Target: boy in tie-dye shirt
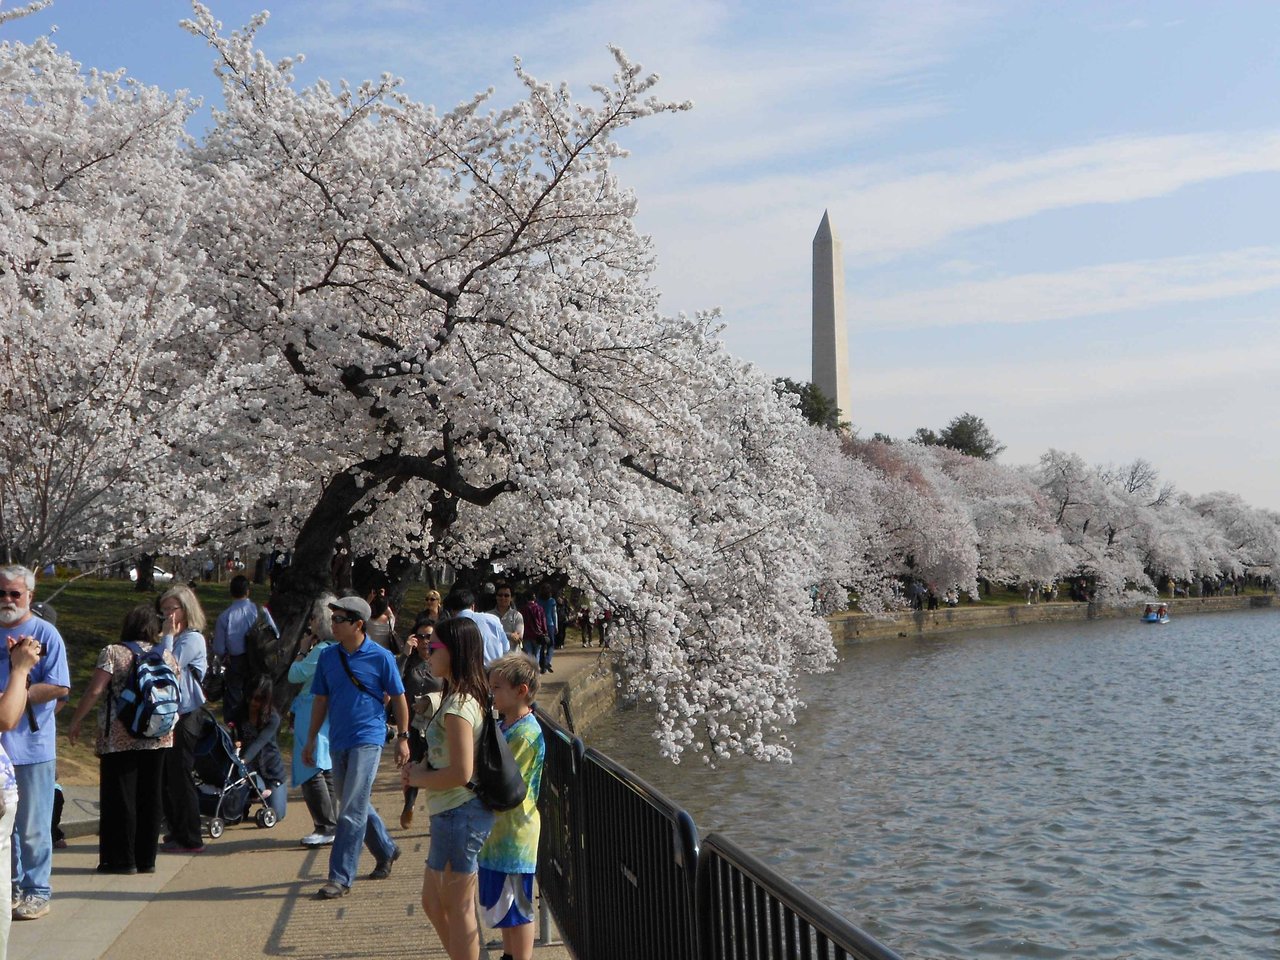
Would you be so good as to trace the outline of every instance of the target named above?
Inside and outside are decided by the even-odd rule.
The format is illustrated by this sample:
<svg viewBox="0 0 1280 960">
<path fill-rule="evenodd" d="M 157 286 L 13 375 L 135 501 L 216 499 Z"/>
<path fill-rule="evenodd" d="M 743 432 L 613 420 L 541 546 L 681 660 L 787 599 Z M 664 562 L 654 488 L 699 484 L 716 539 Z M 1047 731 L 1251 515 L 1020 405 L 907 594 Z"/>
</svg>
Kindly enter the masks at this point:
<svg viewBox="0 0 1280 960">
<path fill-rule="evenodd" d="M 501 727 L 528 788 L 524 802 L 515 808 L 498 814 L 493 828 L 478 857 L 478 888 L 486 924 L 503 932 L 504 960 L 532 960 L 534 933 L 533 884 L 541 824 L 537 807 L 545 750 L 541 728 L 531 709 L 539 684 L 539 668 L 525 653 L 509 653 L 490 665 L 489 676 L 493 702 L 502 717 Z"/>
</svg>

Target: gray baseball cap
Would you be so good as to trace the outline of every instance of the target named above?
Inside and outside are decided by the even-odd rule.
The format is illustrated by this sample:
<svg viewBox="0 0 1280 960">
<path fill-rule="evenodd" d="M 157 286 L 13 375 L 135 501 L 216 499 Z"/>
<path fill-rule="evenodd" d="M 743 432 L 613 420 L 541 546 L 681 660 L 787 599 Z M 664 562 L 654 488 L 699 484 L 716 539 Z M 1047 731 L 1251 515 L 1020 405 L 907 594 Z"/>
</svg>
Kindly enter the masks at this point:
<svg viewBox="0 0 1280 960">
<path fill-rule="evenodd" d="M 371 610 L 369 604 L 362 598 L 355 596 L 341 597 L 328 605 L 330 610 L 347 612 L 356 615 L 361 621 L 368 622 L 371 618 Z"/>
</svg>

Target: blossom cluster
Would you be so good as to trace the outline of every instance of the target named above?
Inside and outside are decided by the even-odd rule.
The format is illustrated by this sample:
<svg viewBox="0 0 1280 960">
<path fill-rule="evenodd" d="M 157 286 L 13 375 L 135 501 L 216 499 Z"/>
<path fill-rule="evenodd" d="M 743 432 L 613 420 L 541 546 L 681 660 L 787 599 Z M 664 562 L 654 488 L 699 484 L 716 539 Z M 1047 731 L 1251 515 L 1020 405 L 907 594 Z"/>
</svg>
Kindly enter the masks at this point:
<svg viewBox="0 0 1280 960">
<path fill-rule="evenodd" d="M 914 580 L 939 595 L 951 589 L 976 595 L 978 582 L 1041 589 L 1069 579 L 1086 578 L 1089 593 L 1097 602 L 1114 603 L 1151 595 L 1172 580 L 1183 583 L 1269 573 L 1280 564 L 1280 515 L 1251 507 L 1236 495 L 1222 492 L 1193 497 L 1160 480 L 1157 469 L 1141 458 L 1122 465 L 1089 466 L 1077 455 L 1051 449 L 1033 466 L 1011 466 L 970 456 L 942 446 L 858 440 L 815 429 L 803 449 L 826 499 L 822 523 L 823 597 L 828 611 L 842 608 L 849 592 L 866 612 L 890 611 L 909 602 L 903 586 Z"/>
</svg>

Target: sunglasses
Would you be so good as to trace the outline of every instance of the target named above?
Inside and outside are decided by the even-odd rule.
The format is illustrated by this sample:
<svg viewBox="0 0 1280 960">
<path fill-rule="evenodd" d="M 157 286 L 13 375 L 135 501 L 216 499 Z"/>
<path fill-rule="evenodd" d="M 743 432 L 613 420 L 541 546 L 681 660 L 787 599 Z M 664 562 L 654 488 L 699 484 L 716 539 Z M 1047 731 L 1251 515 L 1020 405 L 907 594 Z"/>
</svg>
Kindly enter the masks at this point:
<svg viewBox="0 0 1280 960">
<path fill-rule="evenodd" d="M 428 652 L 434 652 L 438 650 L 446 649 L 446 645 L 441 641 L 435 640 L 428 641 L 427 648 Z"/>
<path fill-rule="evenodd" d="M 10 591 L 0 591 L 0 597 L 15 600 L 20 599 L 26 592 L 21 590 L 17 591 Z"/>
<path fill-rule="evenodd" d="M 342 623 L 349 624 L 357 622 L 362 618 L 352 615 L 333 614 L 330 619 L 334 623 Z"/>
</svg>

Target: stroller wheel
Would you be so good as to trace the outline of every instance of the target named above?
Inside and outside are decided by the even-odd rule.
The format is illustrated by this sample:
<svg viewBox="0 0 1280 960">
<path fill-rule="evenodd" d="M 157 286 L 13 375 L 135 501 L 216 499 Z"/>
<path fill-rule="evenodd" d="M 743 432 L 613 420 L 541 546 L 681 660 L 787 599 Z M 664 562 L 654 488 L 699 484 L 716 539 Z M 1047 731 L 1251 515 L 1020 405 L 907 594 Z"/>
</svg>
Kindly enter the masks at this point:
<svg viewBox="0 0 1280 960">
<path fill-rule="evenodd" d="M 209 821 L 208 828 L 209 836 L 214 839 L 220 838 L 224 832 L 224 823 L 222 819 L 218 817 L 214 817 Z"/>
<path fill-rule="evenodd" d="M 257 825 L 261 828 L 271 828 L 275 826 L 277 822 L 277 817 L 275 811 L 268 807 L 263 807 L 257 811 L 255 818 Z"/>
</svg>

